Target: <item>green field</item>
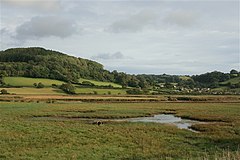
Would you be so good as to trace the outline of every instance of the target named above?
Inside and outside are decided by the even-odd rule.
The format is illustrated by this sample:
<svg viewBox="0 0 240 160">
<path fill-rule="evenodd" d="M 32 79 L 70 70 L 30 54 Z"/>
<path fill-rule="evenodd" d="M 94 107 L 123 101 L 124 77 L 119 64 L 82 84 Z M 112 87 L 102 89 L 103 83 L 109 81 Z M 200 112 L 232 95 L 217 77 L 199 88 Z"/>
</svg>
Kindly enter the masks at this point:
<svg viewBox="0 0 240 160">
<path fill-rule="evenodd" d="M 40 83 L 40 82 L 44 84 L 44 86 L 48 87 L 52 86 L 52 84 L 60 85 L 64 83 L 67 83 L 62 81 L 49 79 L 41 78 L 34 78 L 18 77 L 3 77 L 4 84 L 5 83 L 11 85 L 9 86 L 20 87 L 33 87 L 33 84 L 36 83 Z"/>
<path fill-rule="evenodd" d="M 8 93 L 13 94 L 22 95 L 20 94 L 37 95 L 66 95 L 63 91 L 57 88 L 53 88 L 49 87 L 41 88 L 23 87 L 19 88 L 0 88 L 0 90 L 5 89 L 6 89 Z M 95 94 L 95 93 L 99 95 L 126 95 L 126 90 L 122 89 L 111 89 L 93 88 L 76 88 L 76 94 Z"/>
<path fill-rule="evenodd" d="M 226 84 L 231 83 L 232 84 L 236 84 L 240 82 L 240 77 L 235 77 L 237 78 L 233 78 L 224 82 L 219 83 L 222 84 Z"/>
<path fill-rule="evenodd" d="M 206 159 L 240 159 L 240 154 L 239 148 L 240 140 L 240 108 L 239 103 L 120 103 L 57 103 L 53 104 L 43 103 L 34 103 L 0 102 L 0 159 L 65 159 L 85 159 L 89 160 L 110 159 L 126 159 L 131 160 L 140 159 Z M 149 123 L 116 122 L 112 121 L 99 126 L 91 123 L 80 118 L 119 118 L 145 116 L 152 114 L 171 112 L 181 116 L 210 122 L 192 126 L 200 132 L 192 132 L 188 130 L 179 129 L 174 126 L 165 124 Z"/>
<path fill-rule="evenodd" d="M 185 76 L 180 76 L 178 77 L 182 80 L 189 80 L 193 78 L 186 76 Z"/>
<path fill-rule="evenodd" d="M 97 95 L 98 94 L 102 94 L 101 95 L 105 94 L 118 95 L 124 95 L 126 94 L 126 90 L 122 89 L 108 89 L 92 88 L 76 88 L 76 93 L 79 94 L 94 94 L 95 91 Z"/>
<path fill-rule="evenodd" d="M 110 85 L 114 87 L 115 88 L 122 88 L 122 86 L 118 84 L 110 82 L 104 82 L 92 80 L 84 79 L 85 78 L 80 78 L 79 81 L 81 83 L 84 81 L 88 81 L 92 83 L 97 86 L 109 86 Z"/>
<path fill-rule="evenodd" d="M 0 90 L 5 89 L 9 92 L 7 93 L 14 94 L 22 94 L 37 95 L 65 95 L 65 94 L 62 90 L 55 88 L 36 88 L 25 87 L 21 88 L 0 88 Z"/>
</svg>

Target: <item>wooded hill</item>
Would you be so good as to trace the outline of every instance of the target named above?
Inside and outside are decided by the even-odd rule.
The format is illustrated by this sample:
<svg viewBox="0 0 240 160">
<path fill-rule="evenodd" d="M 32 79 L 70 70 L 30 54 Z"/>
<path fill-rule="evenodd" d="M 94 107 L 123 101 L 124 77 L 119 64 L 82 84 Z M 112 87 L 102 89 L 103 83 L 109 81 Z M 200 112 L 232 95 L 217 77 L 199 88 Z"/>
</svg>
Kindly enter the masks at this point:
<svg viewBox="0 0 240 160">
<path fill-rule="evenodd" d="M 102 64 L 89 60 L 75 57 L 55 51 L 49 50 L 42 48 L 36 47 L 31 48 L 18 48 L 8 49 L 4 51 L 0 51 L 0 77 L 5 77 L 9 76 L 13 77 L 19 77 L 46 78 L 59 80 L 67 82 L 76 83 L 80 83 L 79 79 L 83 78 L 100 81 L 113 82 L 121 85 L 125 87 L 146 88 L 160 86 L 164 84 L 165 87 L 170 88 L 176 83 L 179 87 L 192 88 L 208 88 L 216 88 L 220 86 L 227 86 L 237 88 L 240 86 L 240 82 L 235 83 L 231 83 L 230 79 L 234 78 L 239 77 L 239 72 L 235 70 L 232 70 L 228 73 L 224 73 L 216 71 L 199 75 L 189 76 L 185 76 L 169 75 L 165 74 L 161 75 L 132 75 L 120 72 L 115 71 L 111 72 L 104 69 Z"/>
<path fill-rule="evenodd" d="M 73 57 L 62 53 L 50 50 L 47 50 L 43 48 L 17 48 L 13 49 L 10 49 L 0 52 L 0 73 L 4 76 L 19 76 L 37 78 L 47 78 L 60 80 L 74 82 L 78 82 L 79 77 L 84 77 L 84 78 L 100 80 L 104 81 L 111 80 L 111 75 L 109 71 L 103 69 L 103 65 L 93 61 L 85 59 Z"/>
</svg>

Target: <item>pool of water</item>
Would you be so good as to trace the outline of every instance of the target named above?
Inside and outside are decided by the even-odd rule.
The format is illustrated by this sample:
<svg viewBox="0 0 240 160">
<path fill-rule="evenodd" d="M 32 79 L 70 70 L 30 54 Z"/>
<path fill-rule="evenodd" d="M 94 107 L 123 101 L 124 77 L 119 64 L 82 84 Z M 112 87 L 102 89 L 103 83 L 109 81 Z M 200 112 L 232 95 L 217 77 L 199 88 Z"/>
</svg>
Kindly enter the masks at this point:
<svg viewBox="0 0 240 160">
<path fill-rule="evenodd" d="M 88 123 L 92 123 L 95 124 L 95 122 L 100 121 L 101 121 L 104 123 L 109 121 L 124 122 L 134 122 L 153 123 L 158 123 L 174 125 L 178 128 L 181 129 L 186 129 L 195 132 L 197 131 L 192 130 L 191 127 L 193 124 L 202 123 L 206 123 L 194 120 L 187 119 L 183 119 L 172 114 L 159 114 L 151 117 L 145 117 L 131 118 L 113 119 L 109 119 L 91 118 L 76 118 L 58 117 L 35 117 L 32 119 L 37 120 L 77 120 L 84 120 L 88 122 Z"/>
<path fill-rule="evenodd" d="M 157 114 L 159 115 L 155 115 L 152 117 L 147 117 L 131 118 L 127 119 L 127 121 L 132 122 L 151 122 L 158 123 L 171 124 L 176 126 L 181 129 L 187 129 L 193 131 L 190 127 L 194 124 L 198 123 L 202 123 L 201 122 L 193 120 L 185 119 L 180 118 L 182 117 L 177 117 L 171 114 Z"/>
</svg>

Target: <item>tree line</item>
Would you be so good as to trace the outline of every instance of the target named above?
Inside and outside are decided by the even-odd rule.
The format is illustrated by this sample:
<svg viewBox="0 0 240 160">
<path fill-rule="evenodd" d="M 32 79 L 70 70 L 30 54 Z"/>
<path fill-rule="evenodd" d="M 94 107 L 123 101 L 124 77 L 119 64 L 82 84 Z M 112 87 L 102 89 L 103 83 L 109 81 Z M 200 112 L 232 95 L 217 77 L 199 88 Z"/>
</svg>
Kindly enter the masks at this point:
<svg viewBox="0 0 240 160">
<path fill-rule="evenodd" d="M 231 70 L 230 73 L 224 73 L 216 71 L 199 75 L 187 76 L 186 75 L 187 79 L 183 79 L 179 76 L 175 75 L 169 75 L 165 74 L 159 75 L 148 75 L 144 74 L 138 75 L 132 75 L 121 72 L 117 72 L 116 70 L 111 72 L 104 69 L 102 64 L 86 59 L 73 57 L 59 52 L 37 47 L 30 48 L 18 48 L 8 49 L 4 51 L 0 51 L 0 85 L 2 82 L 1 77 L 8 76 L 19 76 L 37 78 L 45 78 L 61 80 L 67 83 L 79 83 L 79 78 L 83 78 L 101 81 L 112 82 L 120 84 L 124 88 L 129 87 L 140 88 L 144 89 L 164 83 L 166 86 L 171 87 L 171 83 L 176 83 L 180 86 L 192 88 L 197 87 L 201 88 L 205 87 L 214 88 L 218 87 L 220 83 L 235 77 L 239 76 L 239 72 L 236 70 Z"/>
</svg>

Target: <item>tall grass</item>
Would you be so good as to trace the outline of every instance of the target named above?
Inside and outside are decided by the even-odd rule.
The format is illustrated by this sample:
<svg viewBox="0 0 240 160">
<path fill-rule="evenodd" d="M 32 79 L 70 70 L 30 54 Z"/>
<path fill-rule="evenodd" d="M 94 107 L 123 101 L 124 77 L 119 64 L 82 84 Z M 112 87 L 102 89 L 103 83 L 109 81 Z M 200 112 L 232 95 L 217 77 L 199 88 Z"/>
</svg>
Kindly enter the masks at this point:
<svg viewBox="0 0 240 160">
<path fill-rule="evenodd" d="M 67 103 L 32 103 L 0 102 L 0 159 L 89 159 L 93 160 L 106 159 L 142 159 L 178 159 L 182 160 L 189 159 L 217 159 L 221 160 L 239 158 L 240 130 L 240 108 L 238 103 L 131 103 Z M 111 118 L 145 116 L 153 114 L 169 112 L 173 112 L 180 116 L 184 116 L 204 120 L 216 120 L 197 127 L 201 130 L 198 134 L 187 130 L 179 129 L 172 125 L 149 123 L 111 122 L 98 126 L 87 120 L 70 119 L 72 117 Z M 51 119 L 51 117 L 70 117 L 63 119 Z M 49 117 L 49 119 L 37 117 Z M 221 122 L 217 121 L 222 118 Z"/>
</svg>

